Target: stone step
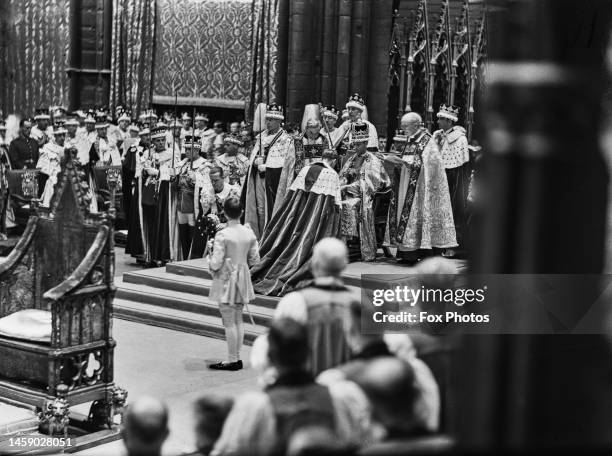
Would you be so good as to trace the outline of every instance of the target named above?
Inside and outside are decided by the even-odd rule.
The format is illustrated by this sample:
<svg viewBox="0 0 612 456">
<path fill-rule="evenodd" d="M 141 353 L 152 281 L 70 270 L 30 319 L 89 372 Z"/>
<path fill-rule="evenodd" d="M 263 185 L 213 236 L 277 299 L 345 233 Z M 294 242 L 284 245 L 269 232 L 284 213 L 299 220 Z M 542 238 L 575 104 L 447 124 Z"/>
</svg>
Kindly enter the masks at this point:
<svg viewBox="0 0 612 456">
<path fill-rule="evenodd" d="M 178 262 L 168 263 L 165 268 L 169 274 L 194 277 L 211 280 L 212 276 L 209 271 L 207 261 L 203 259 L 197 259 Z"/>
<path fill-rule="evenodd" d="M 122 319 L 184 332 L 222 339 L 226 338 L 220 316 L 213 316 L 205 314 L 174 309 L 145 303 L 115 298 L 114 303 L 114 317 Z M 261 325 L 244 324 L 245 336 L 245 343 L 251 344 L 257 336 L 265 332 L 266 328 Z"/>
<path fill-rule="evenodd" d="M 126 272 L 123 277 L 114 279 L 117 289 L 115 303 L 115 315 L 121 318 L 187 332 L 215 337 L 224 338 L 224 332 L 217 304 L 209 300 L 211 277 L 206 260 L 199 259 L 175 263 L 170 263 L 164 268 L 156 268 Z M 362 286 L 366 289 L 383 288 L 393 288 L 394 282 L 401 283 L 408 277 L 416 281 L 410 269 L 391 263 L 377 262 L 379 263 L 351 263 L 343 275 L 344 282 L 351 287 L 358 287 Z M 246 340 L 251 341 L 268 327 L 280 298 L 258 295 L 249 307 L 256 326 L 251 325 L 249 315 L 245 310 L 243 316 L 245 324 Z M 384 275 L 362 281 L 362 274 Z"/>
<path fill-rule="evenodd" d="M 410 267 L 387 261 L 382 260 L 371 262 L 358 262 L 350 263 L 342 275 L 342 278 L 346 285 L 357 287 L 374 288 L 385 288 L 389 281 L 402 280 L 413 273 Z M 212 278 L 205 259 L 196 259 L 167 264 L 165 269 L 169 274 L 210 280 Z M 367 284 L 362 282 L 362 275 L 388 275 L 389 277 L 368 278 Z M 463 262 L 456 259 L 456 264 L 458 269 Z"/>
<path fill-rule="evenodd" d="M 208 297 L 212 281 L 208 278 L 203 278 L 190 275 L 179 275 L 168 273 L 167 268 L 155 268 L 128 272 L 123 275 L 123 283 L 144 285 L 162 290 L 181 292 L 192 294 L 203 297 Z M 272 309 L 276 308 L 280 298 L 258 295 L 252 303 L 252 304 Z"/>
<path fill-rule="evenodd" d="M 167 309 L 172 312 L 184 312 L 197 315 L 206 315 L 217 318 L 221 324 L 218 305 L 208 299 L 207 295 L 159 288 L 151 286 L 127 282 L 116 277 L 115 284 L 117 286 L 116 299 L 149 305 L 161 309 Z M 255 323 L 258 325 L 268 326 L 274 312 L 274 308 L 261 306 L 256 303 L 251 303 L 248 307 Z M 249 314 L 246 310 L 243 314 L 243 318 L 245 322 L 250 322 Z"/>
</svg>

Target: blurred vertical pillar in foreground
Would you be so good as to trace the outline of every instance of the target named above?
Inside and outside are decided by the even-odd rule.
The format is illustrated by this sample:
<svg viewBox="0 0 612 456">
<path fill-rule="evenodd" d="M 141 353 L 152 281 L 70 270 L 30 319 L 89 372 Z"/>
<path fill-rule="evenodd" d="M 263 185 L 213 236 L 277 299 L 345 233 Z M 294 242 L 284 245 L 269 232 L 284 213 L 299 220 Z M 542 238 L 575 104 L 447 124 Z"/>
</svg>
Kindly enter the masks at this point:
<svg viewBox="0 0 612 456">
<path fill-rule="evenodd" d="M 599 145 L 602 95 L 607 82 L 604 61 L 609 36 L 612 2 L 605 0 L 491 0 L 487 2 L 490 15 L 488 44 L 489 48 L 485 108 L 478 137 L 486 138 L 484 172 L 489 202 L 474 249 L 471 266 L 474 272 L 493 273 L 600 273 L 603 267 L 606 224 L 607 170 Z M 612 393 L 611 356 L 603 336 L 502 335 L 498 336 L 465 336 L 456 360 L 457 377 L 456 396 L 462 398 L 455 406 L 457 436 L 462 447 L 487 449 L 594 448 L 612 445 Z"/>
</svg>

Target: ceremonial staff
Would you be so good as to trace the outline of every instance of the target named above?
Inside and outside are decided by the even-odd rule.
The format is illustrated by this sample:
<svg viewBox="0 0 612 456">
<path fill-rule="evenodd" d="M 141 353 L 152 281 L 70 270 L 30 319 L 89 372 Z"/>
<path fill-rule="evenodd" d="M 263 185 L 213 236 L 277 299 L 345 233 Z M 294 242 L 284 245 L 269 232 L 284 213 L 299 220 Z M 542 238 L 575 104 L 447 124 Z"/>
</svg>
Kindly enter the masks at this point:
<svg viewBox="0 0 612 456">
<path fill-rule="evenodd" d="M 334 147 L 333 146 L 333 144 L 331 136 L 323 115 L 320 115 L 321 119 L 322 122 L 325 128 L 325 130 L 327 134 L 330 148 Z M 319 104 L 319 113 L 321 114 L 322 106 L 323 105 Z"/>
<path fill-rule="evenodd" d="M 262 120 L 260 115 L 259 122 L 259 130 L 260 128 L 259 137 L 259 152 L 258 150 L 260 157 L 262 154 L 262 135 L 263 133 Z M 261 101 L 260 102 L 261 104 Z"/>
<path fill-rule="evenodd" d="M 258 156 L 265 160 L 264 156 L 262 153 L 262 140 L 263 132 L 261 114 L 259 117 L 259 123 L 258 128 L 260 129 L 259 136 L 259 143 Z M 259 171 L 259 167 L 257 165 L 259 177 L 263 177 L 262 173 Z M 260 110 L 259 107 L 261 104 L 261 100 L 259 104 L 257 109 Z M 261 95 L 260 98 L 261 99 Z"/>
<path fill-rule="evenodd" d="M 195 137 L 195 121 L 196 109 L 194 105 L 192 112 L 192 133 L 191 137 L 192 137 L 191 145 L 192 151 L 189 158 L 190 162 L 190 169 L 193 170 L 193 152 Z"/>
<path fill-rule="evenodd" d="M 175 134 L 177 118 L 177 93 L 175 89 L 175 94 L 174 115 L 174 122 L 172 134 L 173 139 L 172 156 L 172 168 L 174 171 L 175 165 L 175 141 L 176 143 Z"/>
</svg>

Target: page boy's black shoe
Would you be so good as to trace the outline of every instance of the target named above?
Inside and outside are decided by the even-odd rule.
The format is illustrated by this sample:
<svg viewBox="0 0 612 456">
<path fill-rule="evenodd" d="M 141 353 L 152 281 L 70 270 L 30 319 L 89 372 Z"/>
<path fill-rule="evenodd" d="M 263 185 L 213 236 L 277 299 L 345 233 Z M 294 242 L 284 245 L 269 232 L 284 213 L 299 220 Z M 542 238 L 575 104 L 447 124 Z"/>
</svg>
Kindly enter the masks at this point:
<svg viewBox="0 0 612 456">
<path fill-rule="evenodd" d="M 236 361 L 238 362 L 221 362 L 213 364 L 210 365 L 209 368 L 215 370 L 220 370 L 235 371 L 239 370 L 243 368 L 243 364 L 241 360 Z"/>
</svg>

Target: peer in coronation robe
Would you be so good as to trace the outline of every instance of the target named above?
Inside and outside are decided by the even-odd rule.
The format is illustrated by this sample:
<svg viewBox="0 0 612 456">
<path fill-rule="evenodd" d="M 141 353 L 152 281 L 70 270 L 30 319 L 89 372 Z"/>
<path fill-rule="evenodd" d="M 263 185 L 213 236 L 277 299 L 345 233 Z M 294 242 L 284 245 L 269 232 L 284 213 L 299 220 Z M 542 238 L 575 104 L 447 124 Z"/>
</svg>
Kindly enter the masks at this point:
<svg viewBox="0 0 612 456">
<path fill-rule="evenodd" d="M 195 190 L 198 184 L 208 173 L 210 169 L 210 163 L 200 155 L 201 147 L 201 138 L 188 135 L 185 138 L 185 146 L 183 150 L 186 157 L 179 161 L 175 159 L 175 178 L 173 182 L 175 189 L 177 200 L 176 204 L 178 223 L 178 234 L 181 247 L 179 259 L 186 260 L 190 258 L 196 223 L 196 217 L 197 207 L 199 203 Z"/>
<path fill-rule="evenodd" d="M 43 173 L 48 177 L 45 181 L 45 186 L 41 198 L 41 206 L 46 207 L 50 207 L 51 200 L 54 193 L 55 184 L 57 183 L 57 176 L 61 169 L 60 162 L 64 157 L 66 130 L 62 127 L 55 127 L 53 133 L 55 141 L 46 143 L 41 150 L 37 166 L 41 173 Z"/>
<path fill-rule="evenodd" d="M 447 178 L 453 212 L 457 240 L 461 248 L 465 247 L 464 238 L 468 237 L 466 230 L 468 212 L 467 201 L 471 172 L 470 153 L 465 129 L 457 124 L 459 112 L 459 107 L 442 105 L 437 115 L 440 129 L 433 133 L 433 137 L 440 150 Z M 442 255 L 452 257 L 456 252 L 452 249 L 447 249 Z"/>
<path fill-rule="evenodd" d="M 422 125 L 422 120 L 417 113 L 408 113 L 402 119 L 402 130 L 395 136 L 391 154 L 385 161 L 386 169 L 390 169 L 389 162 L 398 163 L 392 180 L 393 194 L 390 204 L 385 242 L 397 246 L 397 258 L 401 261 L 414 262 L 434 248 L 441 249 L 455 248 L 457 244 L 448 184 L 440 150 L 430 134 Z"/>
<path fill-rule="evenodd" d="M 170 184 L 175 178 L 175 172 L 173 164 L 177 162 L 175 152 L 166 148 L 166 127 L 158 126 L 151 131 L 151 137 L 154 147 L 142 159 L 140 199 L 142 240 L 144 245 L 145 258 L 148 263 L 161 266 L 170 261 L 174 261 L 179 258 L 180 242 L 178 234 L 177 201 L 175 189 Z"/>
<path fill-rule="evenodd" d="M 338 236 L 341 216 L 341 198 L 339 177 L 334 168 L 334 163 L 337 158 L 336 152 L 332 150 L 325 150 L 321 159 L 303 167 L 289 188 L 286 198 L 265 229 L 260 246 L 260 262 L 251 269 L 252 279 L 256 293 L 268 295 L 281 296 L 306 284 L 312 277 L 309 270 L 309 263 L 313 247 L 321 238 Z"/>
<path fill-rule="evenodd" d="M 249 167 L 243 187 L 245 214 L 245 223 L 249 223 L 256 236 L 260 239 L 267 223 L 271 218 L 277 201 L 281 204 L 284 198 L 288 184 L 287 179 L 293 180 L 289 174 L 282 175 L 283 168 L 287 159 L 295 160 L 293 138 L 280 127 L 284 117 L 282 108 L 275 104 L 267 105 L 265 117 L 266 129 L 255 138 L 255 142 L 250 156 Z"/>
<path fill-rule="evenodd" d="M 121 165 L 121 156 L 113 139 L 109 138 L 108 133 L 109 124 L 105 113 L 100 110 L 95 124 L 96 136 L 90 135 L 87 140 L 91 142 L 89 153 L 89 160 L 86 167 L 92 194 L 92 199 L 90 205 L 90 211 L 95 212 L 99 211 L 97 201 L 98 187 L 95 178 L 95 173 L 94 168 L 104 166 L 116 166 Z"/>
<path fill-rule="evenodd" d="M 360 246 L 361 256 L 364 261 L 372 261 L 376 258 L 377 242 L 375 232 L 373 206 L 375 194 L 389 186 L 390 180 L 380 158 L 374 153 L 367 150 L 368 137 L 368 125 L 363 122 L 357 122 L 353 125 L 352 140 L 355 151 L 344 165 L 340 173 L 340 177 L 342 196 L 342 214 L 340 235 L 349 242 L 358 240 Z"/>
<path fill-rule="evenodd" d="M 14 218 L 14 214 L 8 206 L 8 200 L 9 196 L 8 187 L 8 179 L 7 175 L 9 170 L 11 170 L 11 164 L 8 152 L 9 146 L 9 142 L 7 139 L 7 126 L 4 120 L 0 119 L 0 240 L 6 240 L 7 238 L 6 232 L 7 232 L 8 225 Z M 16 125 L 16 122 L 11 122 L 12 119 L 7 122 Z"/>
<path fill-rule="evenodd" d="M 224 178 L 227 183 L 233 185 L 235 184 L 242 188 L 245 176 L 249 167 L 249 162 L 247 157 L 239 153 L 239 148 L 244 146 L 244 142 L 240 136 L 233 134 L 228 134 L 223 138 L 224 145 L 224 149 L 223 153 L 215 158 L 215 164 L 223 169 Z"/>
</svg>

